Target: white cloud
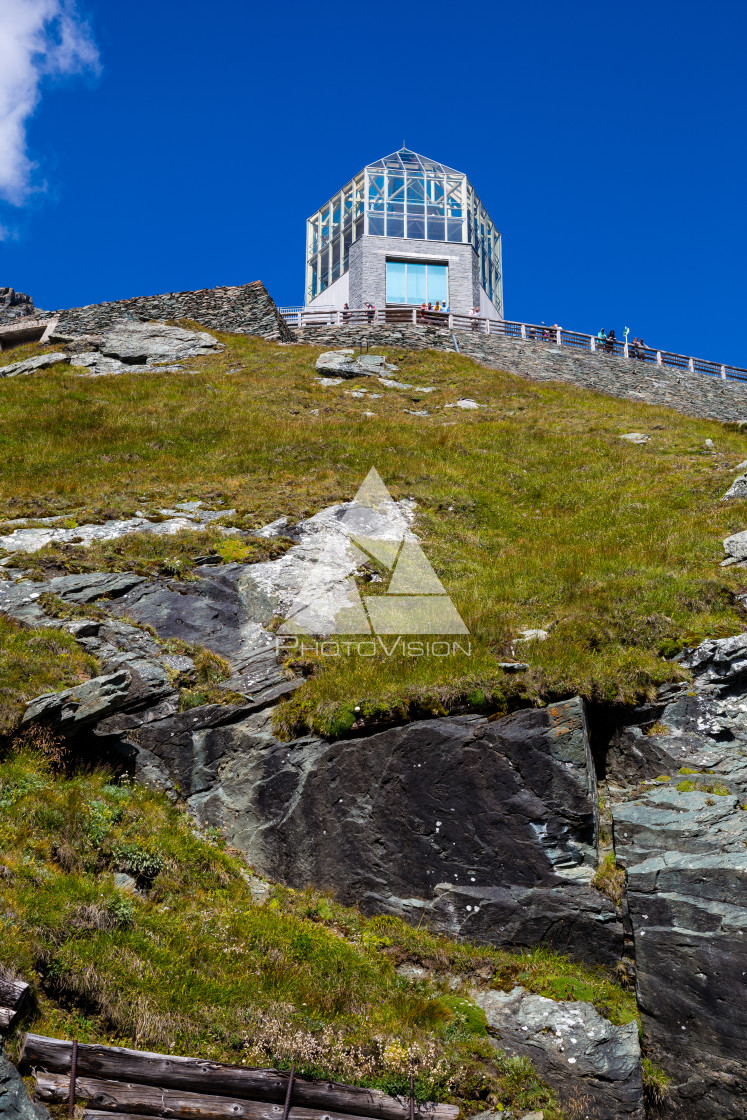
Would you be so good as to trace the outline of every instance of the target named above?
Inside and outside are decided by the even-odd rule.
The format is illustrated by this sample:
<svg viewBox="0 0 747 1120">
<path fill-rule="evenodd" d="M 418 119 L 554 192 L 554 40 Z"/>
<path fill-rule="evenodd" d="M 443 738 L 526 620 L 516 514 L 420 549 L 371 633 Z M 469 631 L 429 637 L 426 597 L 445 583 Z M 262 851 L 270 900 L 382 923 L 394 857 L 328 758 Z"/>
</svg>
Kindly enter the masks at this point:
<svg viewBox="0 0 747 1120">
<path fill-rule="evenodd" d="M 87 24 L 77 11 L 74 0 L 0 0 L 0 196 L 17 205 L 22 204 L 32 188 L 31 178 L 34 167 L 27 150 L 26 126 L 40 99 L 42 82 L 49 77 L 64 77 L 87 71 L 99 72 L 98 52 Z"/>
</svg>

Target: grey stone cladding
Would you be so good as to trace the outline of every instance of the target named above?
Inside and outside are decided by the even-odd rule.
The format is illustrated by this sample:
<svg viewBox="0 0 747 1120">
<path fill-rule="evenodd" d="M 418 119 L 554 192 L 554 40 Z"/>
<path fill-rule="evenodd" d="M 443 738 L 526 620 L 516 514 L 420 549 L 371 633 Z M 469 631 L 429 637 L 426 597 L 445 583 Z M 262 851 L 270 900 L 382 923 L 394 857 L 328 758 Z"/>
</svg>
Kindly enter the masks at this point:
<svg viewBox="0 0 747 1120">
<path fill-rule="evenodd" d="M 349 305 L 354 308 L 363 307 L 368 300 L 381 309 L 386 306 L 386 259 L 399 259 L 448 264 L 448 296 L 450 309 L 456 314 L 468 314 L 470 308 L 480 304 L 479 264 L 477 255 L 470 244 L 426 241 L 365 235 L 351 245 L 349 261 Z"/>
<path fill-rule="evenodd" d="M 558 346 L 542 341 L 519 341 L 476 330 L 454 331 L 461 352 L 485 365 L 532 380 L 560 381 L 613 396 L 670 408 L 690 416 L 726 422 L 747 422 L 747 382 L 720 379 L 656 364 Z M 327 348 L 350 347 L 367 338 L 370 345 L 406 349 L 455 350 L 451 331 L 442 327 L 419 325 L 377 325 L 370 326 L 306 326 L 295 331 L 298 341 Z"/>
<path fill-rule="evenodd" d="M 245 285 L 145 296 L 63 310 L 53 313 L 58 320 L 57 330 L 61 333 L 98 334 L 117 320 L 128 319 L 143 321 L 190 319 L 209 329 L 256 335 L 272 340 L 293 341 L 293 336 L 261 281 L 255 281 Z"/>
</svg>

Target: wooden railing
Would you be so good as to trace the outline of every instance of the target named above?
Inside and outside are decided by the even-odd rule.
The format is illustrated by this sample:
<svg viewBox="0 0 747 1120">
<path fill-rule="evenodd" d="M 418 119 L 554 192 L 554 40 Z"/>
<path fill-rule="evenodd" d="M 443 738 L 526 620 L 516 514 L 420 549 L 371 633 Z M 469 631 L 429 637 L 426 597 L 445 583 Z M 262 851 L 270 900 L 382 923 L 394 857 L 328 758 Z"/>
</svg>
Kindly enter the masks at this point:
<svg viewBox="0 0 747 1120">
<path fill-rule="evenodd" d="M 467 315 L 430 311 L 406 307 L 389 307 L 382 309 L 359 308 L 346 310 L 327 308 L 288 307 L 279 309 L 288 324 L 299 327 L 316 326 L 369 326 L 387 324 L 433 326 L 451 331 L 471 331 L 519 341 L 537 342 L 552 347 L 569 347 L 581 351 L 602 353 L 644 363 L 675 368 L 690 373 L 698 373 L 717 378 L 747 381 L 747 369 L 652 348 L 641 343 L 635 344 L 615 339 L 600 339 L 596 336 L 544 324 L 531 324 Z"/>
</svg>

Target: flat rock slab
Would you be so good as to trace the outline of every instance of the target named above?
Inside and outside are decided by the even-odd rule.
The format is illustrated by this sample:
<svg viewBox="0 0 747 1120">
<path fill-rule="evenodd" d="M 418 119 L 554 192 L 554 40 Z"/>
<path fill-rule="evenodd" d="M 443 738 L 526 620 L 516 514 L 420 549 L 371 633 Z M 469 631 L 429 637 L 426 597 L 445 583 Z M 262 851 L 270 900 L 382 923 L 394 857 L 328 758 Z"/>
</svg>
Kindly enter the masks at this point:
<svg viewBox="0 0 747 1120">
<path fill-rule="evenodd" d="M 14 363 L 0 367 L 0 377 L 10 377 L 32 373 L 38 370 L 47 368 L 59 363 L 68 361 L 69 355 L 64 352 L 55 352 L 36 356 Z"/>
<path fill-rule="evenodd" d="M 636 1021 L 619 1027 L 601 1017 L 590 1003 L 577 1001 L 558 1002 L 530 993 L 519 986 L 508 992 L 492 991 L 472 993 L 474 1000 L 485 1012 L 488 1024 L 499 1033 L 495 1045 L 509 1054 L 527 1057 L 541 1077 L 557 1091 L 562 1103 L 581 1105 L 597 1120 L 618 1120 L 621 1116 L 644 1120 L 644 1110 L 640 1047 Z"/>
<path fill-rule="evenodd" d="M 0 548 L 11 551 L 35 552 L 51 543 L 76 543 L 86 547 L 99 540 L 111 540 L 134 534 L 146 533 L 156 536 L 168 536 L 184 531 L 198 531 L 204 528 L 204 522 L 182 515 L 159 521 L 151 521 L 144 517 L 138 517 L 122 520 L 110 520 L 102 524 L 85 524 L 69 529 L 60 527 L 20 528 L 0 537 Z M 219 512 L 218 517 L 226 515 Z"/>
<path fill-rule="evenodd" d="M 101 336 L 86 336 L 85 341 L 91 348 L 79 351 L 80 336 L 57 333 L 54 337 L 59 341 L 68 340 L 78 352 L 70 357 L 71 365 L 87 369 L 91 374 L 100 375 L 121 373 L 134 366 L 141 370 L 160 369 L 165 371 L 169 363 L 178 362 L 184 359 L 222 351 L 224 347 L 209 333 L 188 330 L 158 322 L 140 322 L 123 319 L 114 322 Z"/>
</svg>

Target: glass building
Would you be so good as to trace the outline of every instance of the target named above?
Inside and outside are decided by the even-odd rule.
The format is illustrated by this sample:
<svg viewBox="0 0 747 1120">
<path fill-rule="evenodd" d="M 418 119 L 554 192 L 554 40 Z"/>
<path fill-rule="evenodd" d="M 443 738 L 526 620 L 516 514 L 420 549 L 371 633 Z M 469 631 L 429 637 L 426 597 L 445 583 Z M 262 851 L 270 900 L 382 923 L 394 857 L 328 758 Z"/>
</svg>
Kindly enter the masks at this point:
<svg viewBox="0 0 747 1120">
<path fill-rule="evenodd" d="M 478 304 L 485 314 L 502 318 L 501 236 L 465 174 L 404 148 L 367 166 L 307 221 L 306 304 L 360 306 L 367 298 L 380 305 L 418 305 L 424 302 L 447 302 L 454 311 L 464 312 Z M 372 253 L 386 256 L 383 270 L 364 259 Z M 360 277 L 339 283 L 359 265 Z"/>
</svg>

